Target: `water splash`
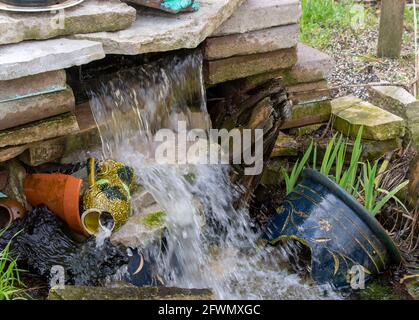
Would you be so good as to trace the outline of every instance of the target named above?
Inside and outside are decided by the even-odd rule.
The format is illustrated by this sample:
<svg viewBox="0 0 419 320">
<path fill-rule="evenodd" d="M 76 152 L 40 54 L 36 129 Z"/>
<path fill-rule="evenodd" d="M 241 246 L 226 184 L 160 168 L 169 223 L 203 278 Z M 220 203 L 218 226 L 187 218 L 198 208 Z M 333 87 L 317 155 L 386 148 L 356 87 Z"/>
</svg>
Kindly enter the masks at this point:
<svg viewBox="0 0 419 320">
<path fill-rule="evenodd" d="M 180 57 L 176 56 L 135 69 L 120 72 L 91 93 L 92 110 L 100 129 L 104 157 L 126 162 L 135 169 L 140 183 L 151 193 L 167 213 L 166 245 L 163 251 L 158 247 L 148 248 L 148 255 L 154 258 L 166 285 L 189 288 L 211 288 L 218 299 L 312 299 L 336 297 L 330 290 L 303 279 L 287 269 L 287 256 L 277 248 L 260 247 L 256 244 L 260 232 L 252 222 L 246 210 L 236 210 L 232 205 L 238 191 L 230 184 L 229 175 L 230 167 L 225 165 L 158 165 L 153 159 L 154 144 L 153 136 L 159 128 L 169 128 L 176 131 L 178 119 L 187 121 L 189 129 L 194 128 L 193 113 L 201 114 L 205 130 L 210 128 L 208 117 L 202 73 L 202 57 L 195 53 Z M 139 208 L 132 208 L 137 215 Z"/>
</svg>

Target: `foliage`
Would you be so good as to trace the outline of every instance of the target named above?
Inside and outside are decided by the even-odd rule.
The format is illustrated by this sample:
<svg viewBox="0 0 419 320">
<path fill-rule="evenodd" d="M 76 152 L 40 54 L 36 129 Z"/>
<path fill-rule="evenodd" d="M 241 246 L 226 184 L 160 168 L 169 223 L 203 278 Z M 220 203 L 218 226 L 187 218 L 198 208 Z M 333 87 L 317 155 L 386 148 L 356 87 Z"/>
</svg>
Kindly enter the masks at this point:
<svg viewBox="0 0 419 320">
<path fill-rule="evenodd" d="M 356 3 L 354 0 L 342 0 L 338 1 L 334 0 L 302 0 L 302 15 L 300 23 L 301 35 L 301 41 L 315 47 L 323 48 L 331 43 L 333 32 L 337 32 L 345 30 L 357 31 L 352 29 L 353 22 L 359 18 L 356 16 L 360 14 L 358 10 L 354 10 Z M 372 15 L 368 9 L 363 9 L 362 14 L 366 26 L 369 25 L 376 18 Z"/>
<path fill-rule="evenodd" d="M 297 161 L 289 175 L 287 171 L 283 169 L 282 173 L 285 181 L 286 191 L 287 194 L 291 193 L 294 189 L 298 181 L 300 174 L 307 165 L 312 153 L 312 168 L 327 176 L 334 181 L 347 192 L 358 198 L 363 205 L 375 216 L 390 199 L 393 199 L 401 205 L 404 206 L 396 196 L 397 193 L 408 185 L 409 181 L 405 181 L 390 191 L 385 190 L 380 188 L 380 178 L 385 171 L 384 166 L 378 170 L 378 160 L 372 165 L 368 162 L 364 163 L 360 161 L 362 153 L 362 136 L 363 128 L 361 127 L 351 148 L 351 154 L 349 164 L 347 164 L 347 152 L 349 144 L 341 135 L 335 134 L 328 142 L 321 164 L 320 168 L 317 169 L 317 146 L 312 142 L 305 152 L 303 157 Z"/>
<path fill-rule="evenodd" d="M 21 292 L 23 285 L 20 279 L 20 274 L 23 270 L 18 269 L 16 261 L 10 257 L 10 243 L 0 252 L 0 300 L 9 300 L 14 298 L 17 294 Z M 4 232 L 5 231 L 0 231 L 0 238 Z"/>
</svg>

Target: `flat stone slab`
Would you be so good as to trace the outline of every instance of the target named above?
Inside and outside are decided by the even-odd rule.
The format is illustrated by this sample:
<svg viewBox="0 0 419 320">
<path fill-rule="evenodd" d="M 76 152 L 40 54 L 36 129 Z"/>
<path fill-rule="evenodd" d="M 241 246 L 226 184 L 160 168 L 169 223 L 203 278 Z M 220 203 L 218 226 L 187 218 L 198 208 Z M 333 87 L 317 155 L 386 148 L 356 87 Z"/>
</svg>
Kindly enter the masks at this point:
<svg viewBox="0 0 419 320">
<path fill-rule="evenodd" d="M 295 48 L 291 48 L 265 53 L 234 57 L 210 61 L 205 61 L 205 80 L 206 84 L 211 85 L 264 73 L 278 69 L 284 69 L 289 68 L 295 64 L 297 60 L 297 57 Z"/>
<path fill-rule="evenodd" d="M 317 100 L 322 100 L 330 98 L 331 93 L 326 80 L 321 80 L 316 82 L 306 83 L 299 84 L 287 87 L 288 94 L 290 99 L 292 100 L 294 104 L 313 102 Z"/>
<path fill-rule="evenodd" d="M 27 148 L 26 144 L 21 146 L 16 146 L 10 147 L 0 148 L 0 163 L 3 162 L 7 161 L 16 157 L 23 153 Z"/>
<path fill-rule="evenodd" d="M 299 36 L 299 26 L 296 24 L 284 26 L 276 27 L 263 30 L 255 31 L 243 34 L 228 35 L 228 36 L 208 38 L 205 42 L 204 49 L 204 57 L 208 60 L 212 60 L 250 54 L 269 52 L 293 47 L 297 45 Z"/>
<path fill-rule="evenodd" d="M 232 34 L 242 33 L 269 28 L 277 26 L 293 24 L 298 24 L 301 14 L 301 9 L 299 0 L 247 0 L 237 11 L 212 34 L 214 36 L 220 36 Z"/>
<path fill-rule="evenodd" d="M 66 89 L 66 75 L 65 70 L 59 70 L 57 71 L 51 71 L 36 75 L 24 77 L 22 78 L 4 81 L 0 81 L 0 102 L 28 97 L 45 93 L 49 93 L 59 91 Z"/>
<path fill-rule="evenodd" d="M 71 88 L 67 88 L 64 90 L 46 94 L 38 95 L 26 98 L 4 102 L 0 102 L 0 130 L 8 129 L 32 122 L 68 112 L 70 111 L 74 111 L 75 105 L 75 99 Z"/>
<path fill-rule="evenodd" d="M 398 86 L 370 86 L 368 89 L 369 96 L 368 100 L 373 104 L 382 108 L 405 119 L 407 118 L 406 109 L 408 105 L 417 101 L 415 97 L 403 88 Z"/>
<path fill-rule="evenodd" d="M 162 52 L 186 48 L 195 48 L 209 36 L 229 17 L 230 17 L 244 0 L 200 0 L 200 10 L 196 12 L 173 15 L 162 13 L 148 9 L 138 9 L 138 14 L 136 22 L 128 29 L 112 33 L 104 32 L 85 34 L 80 34 L 73 36 L 78 39 L 84 39 L 102 42 L 106 54 L 115 54 L 134 55 L 152 52 Z"/>
<path fill-rule="evenodd" d="M 18 127 L 11 129 L 0 131 L 0 147 L 13 146 L 21 145 L 44 140 L 66 135 L 73 133 L 79 130 L 76 118 L 73 113 L 68 113 L 57 116 L 31 123 L 31 124 Z"/>
<path fill-rule="evenodd" d="M 332 108 L 330 99 L 325 99 L 327 100 L 306 103 L 298 104 L 293 106 L 291 116 L 285 122 L 282 126 L 281 129 L 295 128 L 319 123 L 328 122 L 330 118 Z"/>
<path fill-rule="evenodd" d="M 35 41 L 29 41 L 16 44 L 12 44 L 0 46 L 0 81 L 5 80 L 9 80 L 50 71 L 63 69 L 75 66 L 86 64 L 92 61 L 104 58 L 105 56 L 101 43 L 84 40 L 60 39 L 51 39 L 53 40 Z"/>
<path fill-rule="evenodd" d="M 290 84 L 313 82 L 326 79 L 327 76 L 330 72 L 334 66 L 334 61 L 332 57 L 316 49 L 310 47 L 303 44 L 299 43 L 297 47 L 297 62 L 289 72 L 288 76 Z"/>
<path fill-rule="evenodd" d="M 131 26 L 134 22 L 136 18 L 136 10 L 128 5 L 117 0 L 87 0 L 81 4 L 71 8 L 65 9 L 64 13 L 59 12 L 55 13 L 38 13 L 34 14 L 22 13 L 12 13 L 0 12 L 0 44 L 17 43 L 26 40 L 39 40 L 81 33 L 89 33 L 103 31 L 115 31 L 125 29 Z"/>
<path fill-rule="evenodd" d="M 335 129 L 348 136 L 352 137 L 356 137 L 361 125 L 363 128 L 363 139 L 377 140 L 381 141 L 394 139 L 405 136 L 405 121 L 401 118 L 368 102 L 363 101 L 359 102 L 359 99 L 356 98 L 351 101 L 350 97 L 345 97 L 341 99 L 340 98 L 332 100 L 332 113 L 334 117 L 334 121 L 333 125 Z"/>
<path fill-rule="evenodd" d="M 163 287 L 136 287 L 128 285 L 125 287 L 110 288 L 104 287 L 94 287 L 72 286 L 67 286 L 62 289 L 51 289 L 48 296 L 48 300 L 213 300 L 213 294 L 211 290 L 207 289 L 187 289 Z"/>
</svg>

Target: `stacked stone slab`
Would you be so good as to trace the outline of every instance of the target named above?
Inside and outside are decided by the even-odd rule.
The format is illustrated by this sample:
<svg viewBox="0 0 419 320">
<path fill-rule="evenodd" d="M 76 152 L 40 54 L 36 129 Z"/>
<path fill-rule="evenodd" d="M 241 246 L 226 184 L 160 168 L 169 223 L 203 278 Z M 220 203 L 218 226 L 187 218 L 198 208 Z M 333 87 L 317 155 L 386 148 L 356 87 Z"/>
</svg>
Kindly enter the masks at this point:
<svg viewBox="0 0 419 320">
<path fill-rule="evenodd" d="M 208 88 L 227 82 L 241 82 L 243 87 L 255 85 L 273 78 L 282 78 L 294 106 L 290 119 L 283 124 L 282 129 L 293 128 L 328 121 L 331 113 L 330 94 L 326 80 L 326 76 L 333 66 L 333 60 L 327 55 L 317 50 L 298 43 L 299 31 L 298 23 L 301 13 L 299 0 L 247 0 L 212 36 L 206 40 L 203 48 L 205 60 L 206 81 Z"/>
<path fill-rule="evenodd" d="M 106 57 L 101 42 L 55 37 L 60 36 L 70 36 L 74 34 L 104 31 L 115 31 L 127 28 L 133 24 L 136 18 L 136 10 L 118 0 L 103 1 L 95 0 L 87 0 L 80 5 L 55 14 L 51 13 L 41 13 L 27 14 L 0 12 L 0 163 L 20 155 L 34 166 L 55 158 L 51 148 L 34 148 L 49 140 L 56 141 L 80 132 L 80 127 L 76 115 L 75 98 L 72 90 L 66 83 L 66 68 L 82 65 Z"/>
</svg>

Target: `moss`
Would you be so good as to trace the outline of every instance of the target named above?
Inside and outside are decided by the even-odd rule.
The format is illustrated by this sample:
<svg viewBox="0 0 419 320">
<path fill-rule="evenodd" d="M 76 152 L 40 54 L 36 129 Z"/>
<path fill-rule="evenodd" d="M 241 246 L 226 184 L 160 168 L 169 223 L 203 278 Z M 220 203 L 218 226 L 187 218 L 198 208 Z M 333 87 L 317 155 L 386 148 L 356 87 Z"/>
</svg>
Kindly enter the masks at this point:
<svg viewBox="0 0 419 320">
<path fill-rule="evenodd" d="M 400 297 L 394 293 L 393 289 L 388 285 L 383 284 L 378 281 L 374 281 L 368 284 L 367 284 L 365 289 L 359 291 L 359 296 L 361 300 L 400 300 Z"/>
<path fill-rule="evenodd" d="M 158 212 L 153 212 L 148 214 L 141 219 L 141 223 L 142 223 L 147 227 L 151 228 L 155 227 L 159 227 L 163 226 L 164 222 L 164 218 L 166 214 L 164 211 L 156 211 Z"/>
</svg>

